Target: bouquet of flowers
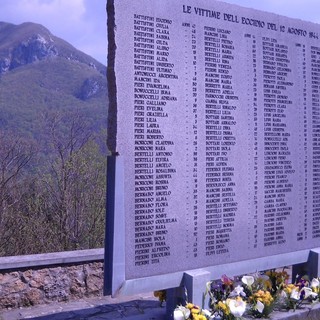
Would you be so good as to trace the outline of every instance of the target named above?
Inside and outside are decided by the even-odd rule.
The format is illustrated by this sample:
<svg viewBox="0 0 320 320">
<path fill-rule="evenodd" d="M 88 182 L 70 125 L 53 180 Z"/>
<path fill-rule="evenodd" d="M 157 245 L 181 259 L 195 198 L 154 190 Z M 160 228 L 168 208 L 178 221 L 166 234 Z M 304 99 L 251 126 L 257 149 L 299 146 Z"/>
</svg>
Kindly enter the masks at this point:
<svg viewBox="0 0 320 320">
<path fill-rule="evenodd" d="M 174 320 L 239 320 L 246 313 L 256 318 L 267 318 L 274 309 L 296 310 L 304 303 L 320 301 L 320 278 L 315 278 L 310 282 L 307 277 L 297 277 L 295 283 L 289 284 L 288 282 L 289 276 L 285 270 L 279 271 L 273 269 L 264 273 L 259 273 L 233 278 L 224 275 L 218 280 L 212 281 L 207 283 L 206 290 L 204 298 L 209 295 L 209 309 L 204 309 L 189 302 L 184 306 L 178 306 L 174 311 Z M 162 292 L 155 293 L 162 302 L 165 298 Z M 186 302 L 188 300 L 186 293 Z"/>
<path fill-rule="evenodd" d="M 297 276 L 297 279 L 295 283 L 286 285 L 282 291 L 280 296 L 284 305 L 285 305 L 286 309 L 291 309 L 295 310 L 301 306 L 305 302 L 309 301 L 313 301 L 318 298 L 318 293 L 314 292 L 314 290 L 317 291 L 316 287 L 316 281 L 315 278 L 312 282 L 311 288 L 307 277 L 302 277 L 300 280 Z"/>
<path fill-rule="evenodd" d="M 289 274 L 285 271 L 285 267 L 282 271 L 277 271 L 274 269 L 272 269 L 266 272 L 266 274 L 269 278 L 271 287 L 270 288 L 271 295 L 274 296 L 278 295 L 281 291 L 288 283 L 289 278 Z"/>
<path fill-rule="evenodd" d="M 257 273 L 254 275 L 247 275 L 237 279 L 232 279 L 224 275 L 220 280 L 211 282 L 207 288 L 207 292 L 210 296 L 212 312 L 216 316 L 224 320 L 231 320 L 241 318 L 246 311 L 254 317 L 259 318 L 268 317 L 273 310 L 274 306 L 274 299 L 271 294 L 270 291 L 272 284 L 268 276 Z"/>
<path fill-rule="evenodd" d="M 275 299 L 273 297 L 271 293 L 272 283 L 268 275 L 263 274 L 257 273 L 253 276 L 243 276 L 241 280 L 244 286 L 244 289 L 247 295 L 248 299 L 248 312 L 256 318 L 268 317 L 271 312 L 273 311 Z"/>
<path fill-rule="evenodd" d="M 206 294 L 209 294 L 210 298 L 210 306 L 214 317 L 219 318 L 223 320 L 231 320 L 240 318 L 244 313 L 246 309 L 246 301 L 243 299 L 246 295 L 243 289 L 240 285 L 235 286 L 235 280 L 223 275 L 220 280 L 216 281 L 208 282 L 207 287 Z"/>
<path fill-rule="evenodd" d="M 213 315 L 207 310 L 201 308 L 191 303 L 187 303 L 186 306 L 178 306 L 174 311 L 174 320 L 209 320 L 214 319 Z"/>
</svg>

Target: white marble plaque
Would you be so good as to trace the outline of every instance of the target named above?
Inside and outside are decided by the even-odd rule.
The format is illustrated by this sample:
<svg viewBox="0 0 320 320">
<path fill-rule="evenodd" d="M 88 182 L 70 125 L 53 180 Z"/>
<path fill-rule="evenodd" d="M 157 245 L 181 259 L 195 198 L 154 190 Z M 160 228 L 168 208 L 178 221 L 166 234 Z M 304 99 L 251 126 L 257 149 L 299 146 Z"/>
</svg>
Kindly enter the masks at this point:
<svg viewBox="0 0 320 320">
<path fill-rule="evenodd" d="M 117 131 L 114 152 L 118 152 L 124 161 L 124 193 L 125 233 L 121 236 L 125 242 L 125 278 L 129 279 L 169 273 L 318 247 L 320 240 L 320 26 L 315 24 L 215 1 L 129 0 L 116 0 L 114 20 L 115 45 L 110 49 L 114 55 L 114 77 L 108 77 L 115 85 L 115 90 L 110 91 L 111 99 L 116 105 L 110 108 L 110 117 L 116 121 Z"/>
</svg>

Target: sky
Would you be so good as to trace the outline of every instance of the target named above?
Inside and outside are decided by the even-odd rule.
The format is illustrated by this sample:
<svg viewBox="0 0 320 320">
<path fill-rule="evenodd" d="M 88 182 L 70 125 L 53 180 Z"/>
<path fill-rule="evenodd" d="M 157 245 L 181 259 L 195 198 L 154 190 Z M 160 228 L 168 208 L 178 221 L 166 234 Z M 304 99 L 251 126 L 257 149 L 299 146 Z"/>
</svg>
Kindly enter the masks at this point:
<svg viewBox="0 0 320 320">
<path fill-rule="evenodd" d="M 78 49 L 90 55 L 100 62 L 106 65 L 107 56 L 106 51 L 107 44 L 106 36 L 106 0 L 0 0 L 0 21 L 18 24 L 25 22 L 33 22 L 41 24 L 47 28 L 52 34 L 65 40 Z"/>
<path fill-rule="evenodd" d="M 34 22 L 42 24 L 47 28 L 55 35 L 67 41 L 80 50 L 90 55 L 105 65 L 107 57 L 106 50 L 107 45 L 106 34 L 106 15 L 105 6 L 107 0 L 0 0 L 0 21 L 18 24 L 25 22 Z M 320 0 L 223 0 L 226 2 L 260 10 L 271 12 L 294 18 L 320 23 Z M 209 4 L 211 0 L 207 0 Z"/>
<path fill-rule="evenodd" d="M 260 10 L 274 13 L 282 15 L 293 18 L 296 18 L 317 23 L 320 23 L 320 0 L 223 0 L 226 2 L 239 5 L 245 7 L 252 8 Z"/>
</svg>

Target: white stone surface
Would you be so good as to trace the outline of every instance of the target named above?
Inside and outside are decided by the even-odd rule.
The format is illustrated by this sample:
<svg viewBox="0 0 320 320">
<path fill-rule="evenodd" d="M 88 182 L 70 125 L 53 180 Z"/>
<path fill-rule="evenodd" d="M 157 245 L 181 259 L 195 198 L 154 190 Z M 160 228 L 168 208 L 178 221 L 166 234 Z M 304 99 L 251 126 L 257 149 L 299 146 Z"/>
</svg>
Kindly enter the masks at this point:
<svg viewBox="0 0 320 320">
<path fill-rule="evenodd" d="M 108 78 L 116 84 L 116 91 L 109 92 L 117 103 L 117 151 L 124 161 L 124 199 L 125 233 L 114 230 L 118 238 L 124 237 L 126 263 L 125 280 L 161 275 L 255 259 L 319 247 L 320 225 L 320 94 L 320 25 L 223 3 L 219 1 L 117 0 L 115 4 L 115 59 L 114 64 L 115 78 Z M 110 116 L 115 117 L 113 107 Z"/>
</svg>

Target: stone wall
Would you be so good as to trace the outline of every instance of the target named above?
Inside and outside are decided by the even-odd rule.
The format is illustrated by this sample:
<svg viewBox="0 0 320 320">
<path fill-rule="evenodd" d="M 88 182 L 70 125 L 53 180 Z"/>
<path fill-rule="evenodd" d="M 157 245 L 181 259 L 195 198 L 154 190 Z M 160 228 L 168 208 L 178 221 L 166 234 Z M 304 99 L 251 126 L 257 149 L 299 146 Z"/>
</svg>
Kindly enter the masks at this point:
<svg viewBox="0 0 320 320">
<path fill-rule="evenodd" d="M 77 265 L 37 268 L 25 270 L 9 272 L 0 271 L 0 308 L 15 308 L 47 303 L 55 301 L 68 301 L 85 297 L 102 295 L 103 289 L 103 262 L 92 262 Z"/>
</svg>

